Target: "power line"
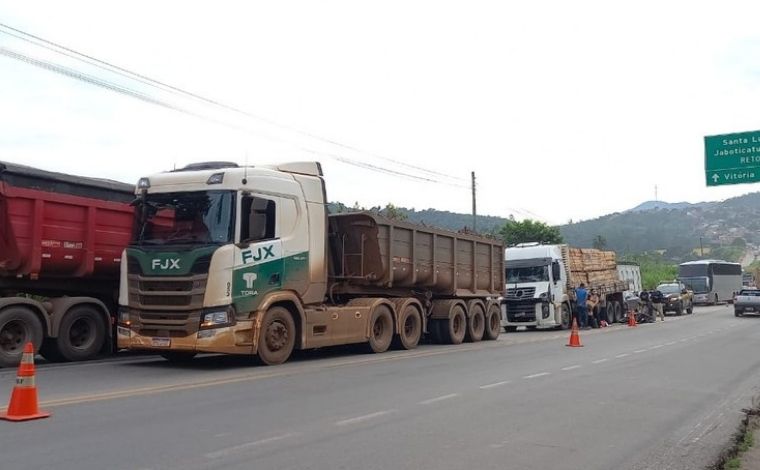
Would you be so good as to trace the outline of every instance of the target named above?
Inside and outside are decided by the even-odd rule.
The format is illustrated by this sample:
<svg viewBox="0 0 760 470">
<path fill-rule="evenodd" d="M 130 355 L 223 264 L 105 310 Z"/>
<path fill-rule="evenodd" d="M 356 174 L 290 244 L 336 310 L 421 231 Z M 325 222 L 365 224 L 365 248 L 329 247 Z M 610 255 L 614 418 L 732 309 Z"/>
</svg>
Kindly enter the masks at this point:
<svg viewBox="0 0 760 470">
<path fill-rule="evenodd" d="M 76 70 L 53 62 L 32 57 L 0 46 L 0 54 L 13 59 L 62 75 L 124 95 L 151 104 L 189 115 L 197 118 L 245 132 L 270 140 L 291 145 L 289 141 L 227 122 L 184 108 L 140 92 Z M 325 156 L 346 164 L 369 170 L 406 178 L 413 180 L 466 188 L 465 186 L 384 168 L 364 162 L 335 154 L 316 150 L 307 147 L 295 145 L 299 150 L 313 154 Z"/>
<path fill-rule="evenodd" d="M 322 142 L 409 168 L 426 173 L 435 177 L 441 177 L 463 182 L 463 178 L 451 175 L 404 162 L 361 149 L 347 144 L 287 125 L 281 124 L 272 120 L 223 103 L 151 78 L 147 76 L 80 52 L 73 49 L 2 23 L 0 23 L 0 27 L 13 32 L 0 30 L 0 32 L 35 45 L 102 69 L 162 90 L 181 95 L 254 119 L 261 121 L 269 125 L 290 131 Z"/>
</svg>

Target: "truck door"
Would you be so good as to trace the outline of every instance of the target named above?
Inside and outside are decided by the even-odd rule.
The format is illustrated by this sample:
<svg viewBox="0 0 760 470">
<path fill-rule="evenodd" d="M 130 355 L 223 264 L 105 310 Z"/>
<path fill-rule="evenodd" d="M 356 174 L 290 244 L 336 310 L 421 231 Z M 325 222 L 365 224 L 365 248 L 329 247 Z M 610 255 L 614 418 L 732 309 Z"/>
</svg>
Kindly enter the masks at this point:
<svg viewBox="0 0 760 470">
<path fill-rule="evenodd" d="M 283 277 L 283 244 L 277 233 L 277 198 L 265 196 L 244 196 L 241 201 L 240 228 L 240 244 L 235 256 L 232 285 L 232 298 L 238 312 L 251 312 L 256 310 L 267 293 L 281 289 Z"/>
</svg>

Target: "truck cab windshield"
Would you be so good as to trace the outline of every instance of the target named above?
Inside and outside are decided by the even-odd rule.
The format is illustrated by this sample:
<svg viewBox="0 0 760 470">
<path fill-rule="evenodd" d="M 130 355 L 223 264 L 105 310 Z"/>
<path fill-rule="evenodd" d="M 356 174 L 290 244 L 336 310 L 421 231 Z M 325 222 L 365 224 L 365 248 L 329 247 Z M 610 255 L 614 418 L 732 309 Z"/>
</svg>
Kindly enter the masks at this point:
<svg viewBox="0 0 760 470">
<path fill-rule="evenodd" d="M 198 191 L 194 192 L 162 193 L 150 194 L 137 201 L 136 214 L 136 232 L 133 244 L 140 245 L 158 245 L 219 244 L 229 243 L 233 240 L 234 216 L 234 191 Z"/>
<path fill-rule="evenodd" d="M 538 282 L 549 281 L 549 271 L 548 266 L 529 266 L 531 267 L 507 268 L 506 271 L 507 283 L 519 283 Z"/>
</svg>

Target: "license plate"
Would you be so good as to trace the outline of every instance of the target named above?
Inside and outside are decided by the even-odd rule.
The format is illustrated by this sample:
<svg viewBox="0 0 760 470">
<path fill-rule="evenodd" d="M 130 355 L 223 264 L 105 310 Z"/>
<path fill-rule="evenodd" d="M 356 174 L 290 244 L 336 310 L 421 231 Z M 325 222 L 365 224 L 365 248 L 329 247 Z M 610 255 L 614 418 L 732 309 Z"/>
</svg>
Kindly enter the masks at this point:
<svg viewBox="0 0 760 470">
<path fill-rule="evenodd" d="M 157 347 L 170 347 L 171 343 L 171 342 L 170 338 L 152 338 L 152 346 Z"/>
<path fill-rule="evenodd" d="M 754 307 L 747 307 L 743 310 L 748 311 L 754 311 Z"/>
</svg>

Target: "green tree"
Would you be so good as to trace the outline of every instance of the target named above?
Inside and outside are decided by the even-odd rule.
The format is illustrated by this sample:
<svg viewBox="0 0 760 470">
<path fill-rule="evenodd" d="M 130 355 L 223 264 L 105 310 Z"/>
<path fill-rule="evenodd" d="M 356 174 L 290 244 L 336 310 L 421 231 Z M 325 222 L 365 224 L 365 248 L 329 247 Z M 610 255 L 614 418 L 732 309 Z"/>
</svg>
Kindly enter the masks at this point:
<svg viewBox="0 0 760 470">
<path fill-rule="evenodd" d="M 603 250 L 607 248 L 607 242 L 606 238 L 601 235 L 596 235 L 593 240 L 592 244 L 593 248 L 600 250 Z"/>
<path fill-rule="evenodd" d="M 407 218 L 406 214 L 400 209 L 389 202 L 382 211 L 382 215 L 390 219 L 395 220 L 406 220 Z"/>
<path fill-rule="evenodd" d="M 518 221 L 511 218 L 499 229 L 499 234 L 502 238 L 507 246 L 515 245 L 521 243 L 536 242 L 544 244 L 558 244 L 564 242 L 558 227 L 552 227 L 542 222 L 529 219 Z"/>
</svg>

